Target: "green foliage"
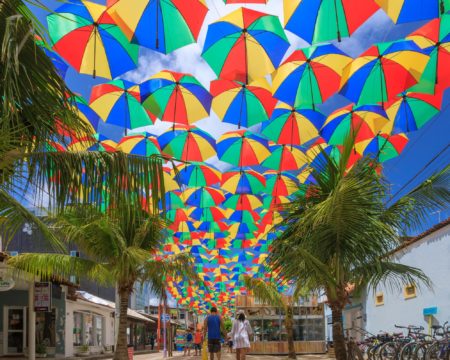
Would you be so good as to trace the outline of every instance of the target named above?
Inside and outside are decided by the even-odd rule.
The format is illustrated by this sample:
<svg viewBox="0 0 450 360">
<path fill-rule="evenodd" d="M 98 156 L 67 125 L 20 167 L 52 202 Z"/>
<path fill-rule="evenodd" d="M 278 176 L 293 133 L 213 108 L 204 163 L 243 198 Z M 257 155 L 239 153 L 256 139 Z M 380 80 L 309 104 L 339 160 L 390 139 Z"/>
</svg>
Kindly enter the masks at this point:
<svg viewBox="0 0 450 360">
<path fill-rule="evenodd" d="M 231 331 L 232 327 L 232 320 L 228 317 L 227 317 L 223 319 L 223 325 L 226 333 L 229 333 Z"/>
</svg>

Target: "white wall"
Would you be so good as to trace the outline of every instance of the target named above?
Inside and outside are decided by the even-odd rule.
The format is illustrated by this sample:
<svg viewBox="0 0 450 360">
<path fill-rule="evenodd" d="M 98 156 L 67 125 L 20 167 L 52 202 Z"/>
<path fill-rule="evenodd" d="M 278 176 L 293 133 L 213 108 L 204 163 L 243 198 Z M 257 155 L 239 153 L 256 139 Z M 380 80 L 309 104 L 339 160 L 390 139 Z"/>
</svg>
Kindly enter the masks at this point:
<svg viewBox="0 0 450 360">
<path fill-rule="evenodd" d="M 437 307 L 438 311 L 433 320 L 435 324 L 442 324 L 446 321 L 450 321 L 450 225 L 447 225 L 395 254 L 395 261 L 422 269 L 433 282 L 433 290 L 431 291 L 425 287 L 418 289 L 416 298 L 405 299 L 403 294 L 380 286 L 377 290 L 384 292 L 384 306 L 375 306 L 374 293 L 369 291 L 365 305 L 367 317 L 366 329 L 374 334 L 381 330 L 388 331 L 394 331 L 394 324 L 403 325 L 420 325 L 428 329 L 427 319 L 423 315 L 423 308 Z"/>
<path fill-rule="evenodd" d="M 65 334 L 66 332 L 65 356 L 70 357 L 75 355 L 77 348 L 73 346 L 73 333 L 74 321 L 73 312 L 84 312 L 89 311 L 96 314 L 104 316 L 104 320 L 103 327 L 104 325 L 103 341 L 106 346 L 114 345 L 114 316 L 112 318 L 113 310 L 103 306 L 98 306 L 82 300 L 72 301 L 67 299 L 66 304 L 66 325 Z M 91 347 L 91 351 L 100 353 L 103 349 Z"/>
</svg>

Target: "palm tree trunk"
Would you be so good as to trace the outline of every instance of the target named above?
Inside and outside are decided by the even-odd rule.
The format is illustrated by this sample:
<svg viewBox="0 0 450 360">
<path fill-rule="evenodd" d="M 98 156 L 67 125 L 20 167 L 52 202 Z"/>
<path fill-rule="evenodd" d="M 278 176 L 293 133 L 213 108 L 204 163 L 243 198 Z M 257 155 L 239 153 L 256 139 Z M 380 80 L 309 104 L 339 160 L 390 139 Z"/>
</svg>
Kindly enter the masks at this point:
<svg viewBox="0 0 450 360">
<path fill-rule="evenodd" d="M 332 312 L 332 318 L 333 340 L 333 345 L 334 347 L 336 360 L 347 360 L 347 354 L 346 347 L 345 338 L 343 330 L 342 315 L 342 306 L 339 304 L 330 304 Z"/>
<path fill-rule="evenodd" d="M 128 354 L 127 331 L 127 313 L 129 296 L 130 294 L 129 290 L 124 290 L 125 287 L 119 286 L 119 300 L 120 304 L 119 309 L 119 328 L 118 333 L 117 342 L 114 355 L 114 360 L 128 360 Z"/>
<path fill-rule="evenodd" d="M 291 359 L 297 359 L 296 354 L 294 342 L 293 325 L 293 309 L 290 305 L 286 308 L 286 312 L 285 325 L 287 333 L 288 349 L 288 358 Z"/>
</svg>

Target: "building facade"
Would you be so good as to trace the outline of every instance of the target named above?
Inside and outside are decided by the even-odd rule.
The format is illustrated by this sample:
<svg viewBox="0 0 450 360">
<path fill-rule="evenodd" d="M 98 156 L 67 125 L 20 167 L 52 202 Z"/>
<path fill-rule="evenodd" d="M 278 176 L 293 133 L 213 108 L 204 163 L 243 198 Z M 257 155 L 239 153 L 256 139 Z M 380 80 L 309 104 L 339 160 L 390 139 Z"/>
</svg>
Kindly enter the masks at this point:
<svg viewBox="0 0 450 360">
<path fill-rule="evenodd" d="M 254 341 L 252 344 L 251 353 L 270 354 L 284 354 L 288 352 L 287 339 L 287 334 L 284 322 L 284 314 L 281 309 L 262 303 L 252 296 L 237 296 L 236 303 L 236 309 L 244 311 L 250 322 L 254 333 Z M 318 302 L 317 296 L 303 297 L 294 308 L 294 336 L 295 346 L 298 353 L 326 353 L 325 330 L 324 305 Z"/>
<path fill-rule="evenodd" d="M 442 324 L 446 321 L 450 321 L 450 222 L 449 218 L 425 232 L 407 241 L 392 253 L 392 259 L 399 263 L 419 268 L 428 276 L 432 283 L 432 290 L 422 286 L 418 288 L 408 283 L 399 291 L 392 290 L 388 287 L 380 286 L 374 291 L 368 291 L 363 300 L 364 308 L 363 318 L 366 330 L 372 333 L 377 333 L 381 331 L 395 331 L 395 325 L 413 325 L 422 326 L 426 329 L 433 324 Z"/>
</svg>

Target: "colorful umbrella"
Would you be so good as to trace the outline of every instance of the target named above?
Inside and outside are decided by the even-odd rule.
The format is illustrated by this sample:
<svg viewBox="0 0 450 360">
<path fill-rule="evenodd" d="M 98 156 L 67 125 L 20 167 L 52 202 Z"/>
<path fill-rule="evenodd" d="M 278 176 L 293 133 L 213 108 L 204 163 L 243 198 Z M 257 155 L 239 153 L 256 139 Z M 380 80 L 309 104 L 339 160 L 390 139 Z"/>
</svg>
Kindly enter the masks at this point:
<svg viewBox="0 0 450 360">
<path fill-rule="evenodd" d="M 279 103 L 276 107 L 269 122 L 263 123 L 262 134 L 278 144 L 301 145 L 318 136 L 318 132 L 325 120 L 325 116 L 321 113 L 310 108 L 295 108 L 283 103 Z"/>
<path fill-rule="evenodd" d="M 165 188 L 166 191 L 180 190 L 180 184 L 174 179 L 175 175 L 175 174 L 174 170 L 169 167 L 165 166 L 163 166 L 163 176 Z"/>
<path fill-rule="evenodd" d="M 228 208 L 236 210 L 254 210 L 261 207 L 263 204 L 261 200 L 258 196 L 250 194 L 235 194 L 237 195 L 232 195 L 228 197 L 222 205 L 224 208 Z"/>
<path fill-rule="evenodd" d="M 366 140 L 375 136 L 389 120 L 385 111 L 380 105 L 369 105 L 355 106 L 351 104 L 335 111 L 329 115 L 321 130 L 321 136 L 331 145 L 343 145 L 349 135 L 355 138 L 355 142 Z"/>
<path fill-rule="evenodd" d="M 68 150 L 75 152 L 84 151 L 101 151 L 112 152 L 116 151 L 117 144 L 115 142 L 100 134 L 96 134 L 91 136 L 89 135 L 73 138 L 72 139 L 71 143 L 67 146 Z"/>
<path fill-rule="evenodd" d="M 264 173 L 266 180 L 266 193 L 275 196 L 273 197 L 284 196 L 288 196 L 292 194 L 298 190 L 298 184 L 296 176 L 288 172 L 282 172 L 270 170 Z"/>
<path fill-rule="evenodd" d="M 269 1 L 267 0 L 224 0 L 225 4 L 265 4 Z"/>
<path fill-rule="evenodd" d="M 174 191 L 169 191 L 165 193 L 165 203 L 166 209 L 171 210 L 177 209 L 181 209 L 185 207 L 183 200 L 181 198 L 181 192 L 177 190 L 172 190 Z"/>
<path fill-rule="evenodd" d="M 216 168 L 211 165 L 207 165 L 202 163 L 196 162 L 192 162 L 194 163 L 184 164 L 179 167 L 179 171 L 177 175 L 177 178 L 180 183 L 190 187 L 209 186 L 221 182 L 221 174 Z"/>
<path fill-rule="evenodd" d="M 209 25 L 202 55 L 217 75 L 221 78 L 240 81 L 247 84 L 274 71 L 278 66 L 289 46 L 285 33 L 277 17 L 245 8 L 240 8 Z"/>
<path fill-rule="evenodd" d="M 249 169 L 241 169 L 243 168 L 224 172 L 222 177 L 221 186 L 220 187 L 233 194 L 256 194 L 262 192 L 265 188 L 266 181 L 264 176 L 253 170 Z"/>
<path fill-rule="evenodd" d="M 372 15 L 378 10 L 378 6 L 371 0 L 284 0 L 284 14 L 285 28 L 310 43 L 317 43 L 324 42 L 336 39 L 340 42 L 342 37 L 347 37 L 351 35 Z"/>
<path fill-rule="evenodd" d="M 99 76 L 112 79 L 136 67 L 139 49 L 137 45 L 130 44 L 127 38 L 107 12 L 105 6 L 83 0 L 74 0 L 69 3 L 63 5 L 47 17 L 50 38 L 53 44 L 53 49 L 80 73 L 90 74 L 94 77 Z"/>
<path fill-rule="evenodd" d="M 68 100 L 74 108 L 79 118 L 83 120 L 86 124 L 91 124 L 94 130 L 97 130 L 100 118 L 98 114 L 92 109 L 84 98 L 80 95 L 72 95 Z"/>
<path fill-rule="evenodd" d="M 66 75 L 67 71 L 69 67 L 59 55 L 55 52 L 47 48 L 47 44 L 42 40 L 42 38 L 37 35 L 35 35 L 35 41 L 36 43 L 44 52 L 50 59 L 59 75 L 64 79 Z"/>
<path fill-rule="evenodd" d="M 296 171 L 302 168 L 308 161 L 307 157 L 300 146 L 291 146 L 271 144 L 269 150 L 271 154 L 261 165 L 270 169 L 281 171 L 288 171 L 292 170 Z"/>
<path fill-rule="evenodd" d="M 225 80 L 220 79 L 211 82 L 211 93 L 213 97 L 212 108 L 219 118 L 224 122 L 238 125 L 238 128 L 242 127 L 249 127 L 268 120 L 272 113 L 277 101 L 272 96 L 269 84 L 266 79 L 261 78 L 248 85 L 239 81 Z"/>
<path fill-rule="evenodd" d="M 436 18 L 450 10 L 450 0 L 375 0 L 376 3 L 382 8 L 395 24 L 425 20 Z"/>
<path fill-rule="evenodd" d="M 202 25 L 208 9 L 204 2 L 197 0 L 138 0 L 134 1 L 132 7 L 128 0 L 119 0 L 108 11 L 116 21 L 130 41 L 162 53 L 166 54 L 186 45 L 196 42 Z"/>
<path fill-rule="evenodd" d="M 144 133 L 129 135 L 122 138 L 117 145 L 117 150 L 123 151 L 125 153 L 136 155 L 146 156 L 150 156 L 156 154 L 161 154 L 161 150 L 158 143 L 157 139 L 154 135 L 144 132 Z"/>
<path fill-rule="evenodd" d="M 156 74 L 140 85 L 143 105 L 149 111 L 163 121 L 173 122 L 175 128 L 175 123 L 179 123 L 187 125 L 209 116 L 212 98 L 210 94 L 192 75 L 164 70 Z"/>
<path fill-rule="evenodd" d="M 189 188 L 184 191 L 182 195 L 187 205 L 194 206 L 202 208 L 209 207 L 213 207 L 218 205 L 225 201 L 225 196 L 222 190 L 209 187 L 202 187 L 198 188 Z"/>
<path fill-rule="evenodd" d="M 236 131 L 231 131 L 224 134 L 217 140 L 217 151 L 219 159 L 225 162 L 229 163 L 238 167 L 258 165 L 270 155 L 268 148 L 268 141 L 260 136 L 245 130 L 238 130 Z"/>
<path fill-rule="evenodd" d="M 313 108 L 315 104 L 322 103 L 332 95 L 338 91 L 343 70 L 353 59 L 331 44 L 326 45 L 314 46 L 298 50 L 291 54 L 280 66 L 273 75 L 273 91 L 274 97 L 292 106 L 298 107 L 302 105 L 307 105 Z"/>
<path fill-rule="evenodd" d="M 419 29 L 410 34 L 407 38 L 412 40 L 422 48 L 430 57 L 418 84 L 413 87 L 410 91 L 425 92 L 433 93 L 437 84 L 442 83 L 444 87 L 449 87 L 450 81 L 450 14 L 445 14 L 440 19 L 436 19 L 431 21 Z M 450 9 L 450 0 L 448 1 Z"/>
<path fill-rule="evenodd" d="M 120 126 L 125 129 L 125 134 L 127 134 L 127 129 L 133 129 L 144 126 L 151 125 L 152 121 L 146 111 L 142 106 L 140 102 L 141 98 L 139 90 L 139 86 L 130 82 L 123 80 L 113 80 L 113 81 L 98 85 L 93 87 L 91 92 L 90 105 L 93 110 L 100 116 L 102 120 L 110 124 Z"/>
<path fill-rule="evenodd" d="M 197 207 L 190 213 L 190 217 L 195 220 L 205 222 L 214 222 L 221 221 L 227 218 L 228 215 L 226 210 L 222 209 L 218 207 Z"/>
<path fill-rule="evenodd" d="M 363 155 L 368 156 L 372 156 L 376 158 L 381 162 L 384 162 L 400 155 L 404 148 L 408 142 L 408 137 L 404 134 L 400 134 L 392 135 L 381 133 L 376 135 L 373 139 L 369 139 L 355 144 L 355 148 L 357 152 Z"/>
<path fill-rule="evenodd" d="M 176 125 L 174 130 L 169 130 L 158 137 L 158 140 L 164 153 L 183 161 L 203 161 L 215 155 L 216 155 L 216 146 L 214 138 L 206 132 L 194 126 Z"/>
<path fill-rule="evenodd" d="M 347 66 L 344 70 L 342 78 L 340 93 L 352 101 L 359 104 L 370 104 L 381 102 L 384 107 L 384 102 L 391 99 L 409 87 L 418 82 L 429 58 L 413 41 L 403 40 L 398 41 L 378 44 L 371 47 Z"/>
<path fill-rule="evenodd" d="M 388 103 L 386 105 L 386 112 L 390 120 L 390 121 L 383 130 L 389 133 L 395 134 L 416 131 L 426 124 L 432 117 L 438 113 L 441 107 L 442 97 L 442 93 L 441 92 L 434 95 L 409 92 L 405 92 Z"/>
</svg>

